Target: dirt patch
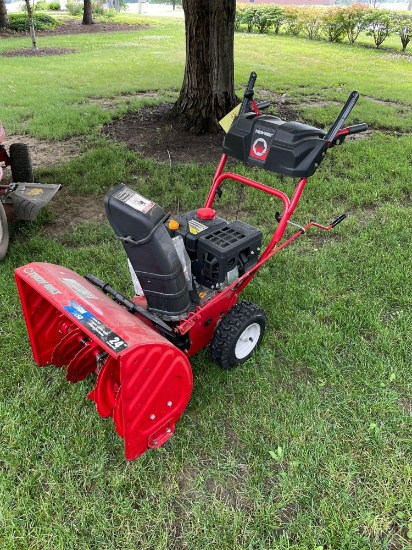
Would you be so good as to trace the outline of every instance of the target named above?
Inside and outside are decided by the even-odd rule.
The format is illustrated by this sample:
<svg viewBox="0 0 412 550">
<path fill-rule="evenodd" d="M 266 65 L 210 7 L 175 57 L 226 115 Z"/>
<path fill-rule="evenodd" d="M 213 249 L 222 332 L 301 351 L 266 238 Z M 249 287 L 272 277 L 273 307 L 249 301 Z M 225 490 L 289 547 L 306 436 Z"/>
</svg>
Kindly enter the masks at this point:
<svg viewBox="0 0 412 550">
<path fill-rule="evenodd" d="M 23 48 L 1 53 L 2 57 L 37 57 L 57 55 L 68 54 L 76 53 L 76 49 L 58 48 L 40 48 L 36 49 L 30 48 Z"/>
<path fill-rule="evenodd" d="M 23 143 L 29 146 L 30 150 L 33 168 L 35 174 L 37 169 L 57 166 L 66 162 L 80 154 L 82 147 L 82 141 L 78 138 L 73 138 L 60 141 L 51 141 L 41 140 L 27 135 L 7 134 L 6 150 L 13 143 Z M 8 183 L 11 179 L 11 172 L 9 168 L 4 171 L 4 177 L 2 181 Z"/>
<path fill-rule="evenodd" d="M 194 162 L 200 164 L 217 162 L 222 152 L 223 133 L 212 135 L 194 135 L 184 130 L 183 126 L 170 120 L 169 116 L 172 106 L 171 104 L 164 104 L 155 108 L 129 113 L 120 119 L 105 126 L 102 131 L 105 136 L 112 141 L 123 143 L 129 149 L 141 153 L 143 157 L 152 158 L 159 162 L 168 163 L 187 163 Z"/>
<path fill-rule="evenodd" d="M 74 200 L 69 195 L 64 186 L 48 205 L 49 212 L 51 213 L 52 221 L 48 220 L 45 224 L 43 229 L 44 235 L 54 238 L 59 238 L 65 235 L 69 235 L 79 224 L 90 222 L 98 222 L 105 223 L 106 219 L 103 197 L 97 197 L 93 195 L 86 196 L 82 195 L 81 200 Z"/>
<path fill-rule="evenodd" d="M 134 25 L 100 22 L 96 22 L 91 25 L 83 25 L 81 19 L 73 18 L 60 19 L 60 25 L 51 30 L 45 31 L 36 31 L 36 37 L 56 35 L 95 33 L 107 32 L 132 31 L 136 31 L 148 28 L 148 26 L 140 25 Z M 76 49 L 58 48 L 41 48 L 35 49 L 27 47 L 8 51 L 1 54 L 4 57 L 32 57 L 56 55 L 71 54 L 76 53 Z M 19 33 L 5 29 L 0 30 L 0 38 L 20 38 L 25 35 L 31 40 L 29 32 L 25 33 Z"/>
</svg>

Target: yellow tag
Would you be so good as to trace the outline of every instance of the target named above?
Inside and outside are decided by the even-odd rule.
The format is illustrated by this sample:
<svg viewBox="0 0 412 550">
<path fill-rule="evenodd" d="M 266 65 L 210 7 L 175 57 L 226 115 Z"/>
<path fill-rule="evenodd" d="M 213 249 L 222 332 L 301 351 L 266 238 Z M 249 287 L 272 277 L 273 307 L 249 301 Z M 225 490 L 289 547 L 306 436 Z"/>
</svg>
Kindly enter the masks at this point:
<svg viewBox="0 0 412 550">
<path fill-rule="evenodd" d="M 228 132 L 234 120 L 237 116 L 240 110 L 241 104 L 240 104 L 236 107 L 230 112 L 222 119 L 218 122 L 226 133 Z"/>
<path fill-rule="evenodd" d="M 36 196 L 43 193 L 43 190 L 39 188 L 35 188 L 25 194 L 28 196 Z"/>
</svg>

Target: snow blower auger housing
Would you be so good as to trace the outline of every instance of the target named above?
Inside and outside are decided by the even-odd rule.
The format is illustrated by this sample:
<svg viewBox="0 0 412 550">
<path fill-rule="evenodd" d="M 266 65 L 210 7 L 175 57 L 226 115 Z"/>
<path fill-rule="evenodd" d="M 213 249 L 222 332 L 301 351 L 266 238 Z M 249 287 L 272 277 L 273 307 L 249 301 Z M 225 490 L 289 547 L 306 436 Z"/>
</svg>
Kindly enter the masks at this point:
<svg viewBox="0 0 412 550">
<path fill-rule="evenodd" d="M 290 221 L 309 177 L 316 170 L 328 149 L 343 142 L 347 135 L 365 131 L 368 125 L 362 124 L 341 128 L 358 98 L 358 93 L 353 91 L 329 132 L 296 122 L 285 122 L 274 116 L 259 114 L 264 105 L 253 102 L 253 90 L 256 74 L 252 73 L 237 117 L 225 137 L 222 155 L 204 207 L 172 218 L 156 203 L 123 184 L 118 185 L 106 195 L 105 206 L 108 219 L 127 254 L 136 296 L 131 300 L 92 275 L 81 276 L 66 268 L 48 263 L 31 263 L 16 269 L 15 274 L 35 361 L 39 365 L 67 366 L 66 377 L 70 382 L 78 382 L 94 372 L 97 376 L 95 388 L 88 395 L 102 417 L 112 417 L 117 431 L 124 440 L 126 458 L 133 460 L 150 448 L 157 448 L 169 439 L 191 396 L 193 381 L 189 358 L 201 349 L 209 345 L 212 358 L 227 370 L 248 360 L 262 340 L 266 325 L 266 314 L 256 305 L 247 301 L 238 302 L 239 296 L 265 262 L 312 226 L 329 231 L 345 218 L 344 213 L 327 226 L 310 221 L 281 243 L 287 224 L 296 225 Z M 217 216 L 212 206 L 226 179 L 248 186 L 279 199 L 283 206 L 282 214 L 274 213 L 273 217 L 277 224 L 270 242 L 262 249 L 262 231 L 242 221 L 229 222 Z M 232 172 L 223 172 L 228 155 L 268 171 L 299 177 L 291 199 L 282 191 Z"/>
<path fill-rule="evenodd" d="M 8 152 L 4 144 L 5 132 L 2 124 L 0 121 L 0 260 L 4 257 L 7 251 L 9 242 L 8 222 L 16 219 L 27 221 L 35 220 L 40 210 L 50 201 L 60 188 L 61 185 L 34 183 L 34 178 L 30 150 L 27 144 L 19 143 L 12 143 Z M 3 167 L 11 169 L 12 183 L 5 185 L 1 184 L 3 177 Z"/>
</svg>

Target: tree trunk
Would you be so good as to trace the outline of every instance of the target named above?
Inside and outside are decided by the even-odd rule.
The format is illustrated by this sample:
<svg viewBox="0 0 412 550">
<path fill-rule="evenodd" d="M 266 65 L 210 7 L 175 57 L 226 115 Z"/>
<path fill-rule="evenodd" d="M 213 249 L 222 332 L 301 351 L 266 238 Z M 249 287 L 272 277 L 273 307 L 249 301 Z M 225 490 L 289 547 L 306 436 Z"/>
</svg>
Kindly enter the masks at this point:
<svg viewBox="0 0 412 550">
<path fill-rule="evenodd" d="M 90 25 L 94 24 L 92 13 L 92 4 L 91 0 L 84 0 L 83 16 L 82 23 L 82 24 L 86 25 Z"/>
<path fill-rule="evenodd" d="M 234 90 L 234 24 L 236 5 L 236 0 L 182 0 L 185 17 L 186 43 L 186 61 L 183 84 L 178 101 L 174 105 L 171 116 L 184 123 L 187 129 L 196 134 L 219 131 L 218 121 L 226 115 L 236 105 L 236 98 Z"/>
<path fill-rule="evenodd" d="M 407 8 L 408 11 L 412 11 L 412 0 L 409 0 Z"/>
<path fill-rule="evenodd" d="M 34 50 L 38 50 L 37 43 L 36 35 L 35 32 L 32 7 L 30 3 L 30 0 L 25 0 L 26 7 L 28 16 L 28 19 L 30 31 L 32 42 L 32 46 Z"/>
<path fill-rule="evenodd" d="M 0 28 L 8 28 L 10 24 L 9 22 L 5 0 L 0 0 Z"/>
</svg>

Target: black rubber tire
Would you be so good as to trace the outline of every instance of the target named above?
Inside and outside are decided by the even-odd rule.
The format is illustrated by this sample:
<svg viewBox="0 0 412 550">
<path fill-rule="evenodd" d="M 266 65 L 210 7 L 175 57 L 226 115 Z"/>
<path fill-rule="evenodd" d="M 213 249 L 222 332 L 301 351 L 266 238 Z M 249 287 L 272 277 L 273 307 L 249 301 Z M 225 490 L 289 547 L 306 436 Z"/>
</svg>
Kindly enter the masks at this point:
<svg viewBox="0 0 412 550">
<path fill-rule="evenodd" d="M 265 312 L 253 303 L 247 301 L 243 301 L 232 307 L 224 317 L 216 329 L 210 344 L 210 350 L 213 360 L 217 362 L 223 369 L 228 370 L 233 368 L 249 359 L 260 344 L 265 331 L 267 320 Z M 250 342 L 239 356 L 238 347 L 241 337 L 245 332 L 247 328 L 255 338 L 247 338 Z"/>
<path fill-rule="evenodd" d="M 30 183 L 34 182 L 34 176 L 30 151 L 29 146 L 25 144 L 17 143 L 13 143 L 10 147 L 9 152 L 12 177 L 13 182 L 20 183 Z"/>
<path fill-rule="evenodd" d="M 2 203 L 0 201 L 0 260 L 2 260 L 6 253 L 8 248 L 9 238 L 8 226 L 7 219 Z"/>
</svg>

